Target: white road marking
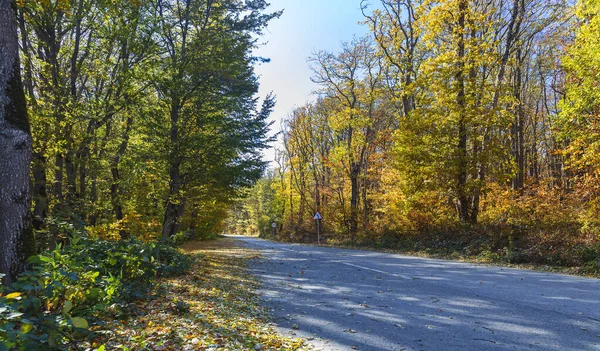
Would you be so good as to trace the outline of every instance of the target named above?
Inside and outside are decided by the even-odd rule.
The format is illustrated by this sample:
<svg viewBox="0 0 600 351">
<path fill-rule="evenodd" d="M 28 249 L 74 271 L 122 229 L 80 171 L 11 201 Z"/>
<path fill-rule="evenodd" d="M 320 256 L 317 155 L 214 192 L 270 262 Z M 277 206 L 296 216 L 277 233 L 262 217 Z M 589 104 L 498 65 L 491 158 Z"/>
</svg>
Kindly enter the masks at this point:
<svg viewBox="0 0 600 351">
<path fill-rule="evenodd" d="M 365 270 L 372 271 L 378 273 L 384 274 L 395 277 L 403 279 L 411 280 L 414 278 L 405 275 L 394 273 L 389 272 L 358 265 L 351 263 L 342 261 L 332 260 L 328 260 L 326 261 L 338 263 L 353 267 L 358 268 Z"/>
<path fill-rule="evenodd" d="M 374 272 L 391 276 L 402 279 L 411 280 L 415 278 L 401 274 L 393 273 L 381 270 L 371 268 L 343 261 L 326 259 L 322 259 L 328 262 L 337 263 L 365 270 Z M 287 248 L 279 246 L 281 247 L 273 248 L 274 249 L 284 250 L 286 251 L 293 252 L 301 254 L 306 254 L 303 252 Z M 257 246 L 264 247 L 269 247 L 264 245 L 253 243 Z"/>
</svg>

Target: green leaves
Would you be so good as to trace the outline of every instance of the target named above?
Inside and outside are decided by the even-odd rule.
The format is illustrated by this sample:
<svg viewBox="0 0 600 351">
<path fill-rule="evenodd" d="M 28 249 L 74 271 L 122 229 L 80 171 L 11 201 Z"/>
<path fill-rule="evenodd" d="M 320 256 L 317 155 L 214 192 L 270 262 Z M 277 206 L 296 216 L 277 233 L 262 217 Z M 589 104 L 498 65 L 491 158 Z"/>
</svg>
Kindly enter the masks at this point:
<svg viewBox="0 0 600 351">
<path fill-rule="evenodd" d="M 90 329 L 99 327 L 98 318 L 105 318 L 107 314 L 118 315 L 122 307 L 142 297 L 151 287 L 157 276 L 168 276 L 182 273 L 189 269 L 191 260 L 174 248 L 162 243 L 144 243 L 134 240 L 123 242 L 93 241 L 80 237 L 76 245 L 61 247 L 30 259 L 31 270 L 23 274 L 10 288 L 17 290 L 0 297 L 0 337 L 12 338 L 15 345 L 24 347 L 28 350 L 45 350 L 49 344 L 62 349 L 66 345 L 85 340 L 91 336 Z"/>
<path fill-rule="evenodd" d="M 86 329 L 88 329 L 89 325 L 87 321 L 83 318 L 79 317 L 74 317 L 70 319 L 72 324 L 75 328 Z"/>
<path fill-rule="evenodd" d="M 64 304 L 62 311 L 62 314 L 66 315 L 71 311 L 73 307 L 73 303 L 70 301 L 66 301 Z"/>
<path fill-rule="evenodd" d="M 52 259 L 48 257 L 41 255 L 37 255 L 29 258 L 27 262 L 31 264 L 42 264 L 46 263 L 51 262 Z"/>
</svg>

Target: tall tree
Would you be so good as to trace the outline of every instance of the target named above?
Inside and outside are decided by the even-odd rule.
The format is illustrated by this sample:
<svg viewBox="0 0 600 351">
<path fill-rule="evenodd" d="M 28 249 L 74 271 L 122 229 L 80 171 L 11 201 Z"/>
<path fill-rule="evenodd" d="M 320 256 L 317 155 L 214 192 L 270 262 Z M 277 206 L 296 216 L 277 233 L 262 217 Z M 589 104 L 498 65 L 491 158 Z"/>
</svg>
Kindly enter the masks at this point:
<svg viewBox="0 0 600 351">
<path fill-rule="evenodd" d="M 268 97 L 259 112 L 254 95 L 259 87 L 251 65 L 257 60 L 250 55 L 256 41 L 253 35 L 260 34 L 271 18 L 279 16 L 281 12 L 269 13 L 263 12 L 268 4 L 264 1 L 249 1 L 243 2 L 227 0 L 182 1 L 162 0 L 157 3 L 160 22 L 160 46 L 164 50 L 162 70 L 156 80 L 157 92 L 161 103 L 168 111 L 168 139 L 165 144 L 168 165 L 169 187 L 162 232 L 164 237 L 171 237 L 178 231 L 180 221 L 186 205 L 185 193 L 203 181 L 218 179 L 216 173 L 230 171 L 220 180 L 228 180 L 231 186 L 237 183 L 243 183 L 252 178 L 258 179 L 264 165 L 259 161 L 255 149 L 263 148 L 267 130 L 265 123 L 273 104 L 273 97 Z M 204 167 L 198 168 L 194 163 L 201 159 Z M 245 167 L 246 178 L 239 173 Z"/>
<path fill-rule="evenodd" d="M 21 79 L 16 15 L 12 0 L 0 0 L 0 7 L 0 66 L 0 245 L 0 273 L 6 275 L 3 280 L 9 284 L 24 267 L 24 262 L 27 256 L 35 252 L 35 246 L 31 224 L 29 178 L 32 140 L 28 118 L 24 92 Z"/>
<path fill-rule="evenodd" d="M 573 44 L 569 49 L 564 61 L 568 76 L 565 99 L 561 103 L 561 110 L 558 121 L 561 129 L 561 136 L 567 146 L 564 151 L 569 158 L 568 165 L 577 178 L 580 197 L 589 203 L 587 211 L 582 214 L 587 228 L 597 230 L 600 226 L 598 214 L 600 207 L 600 83 L 597 76 L 600 69 L 600 0 L 580 0 L 577 7 L 577 14 L 580 21 L 580 26 Z"/>
<path fill-rule="evenodd" d="M 343 43 L 341 53 L 335 54 L 324 51 L 317 53 L 311 60 L 314 64 L 313 70 L 315 74 L 312 81 L 321 85 L 324 93 L 335 101 L 335 111 L 332 111 L 331 126 L 335 132 L 337 141 L 335 158 L 341 162 L 350 181 L 350 210 L 348 230 L 353 239 L 356 235 L 358 227 L 359 207 L 361 188 L 361 176 L 368 166 L 370 148 L 381 124 L 377 120 L 381 115 L 376 113 L 376 106 L 380 100 L 381 82 L 381 71 L 380 58 L 376 53 L 370 40 L 363 38 L 354 40 L 350 43 Z"/>
<path fill-rule="evenodd" d="M 418 87 L 417 106 L 410 119 L 401 121 L 396 145 L 398 165 L 411 184 L 413 194 L 425 191 L 437 192 L 440 197 L 447 196 L 454 205 L 458 220 L 463 223 L 476 223 L 479 211 L 479 195 L 485 186 L 477 170 L 482 166 L 487 169 L 493 162 L 504 163 L 506 158 L 506 150 L 499 146 L 503 139 L 507 121 L 507 114 L 499 112 L 494 102 L 495 98 L 493 76 L 500 58 L 496 50 L 499 42 L 494 37 L 495 13 L 486 1 L 444 0 L 428 2 L 431 8 L 420 17 L 419 25 L 424 44 L 429 50 L 421 65 L 420 74 L 416 83 Z M 490 137 L 488 133 L 495 133 L 495 138 Z"/>
<path fill-rule="evenodd" d="M 376 9 L 370 14 L 366 12 L 369 6 L 366 0 L 361 0 L 361 6 L 367 23 L 382 54 L 386 68 L 385 73 L 386 82 L 391 92 L 396 99 L 400 100 L 400 115 L 408 118 L 415 107 L 415 92 L 413 84 L 418 74 L 419 66 L 423 59 L 422 56 L 424 52 L 420 46 L 422 38 L 418 25 L 419 16 L 424 12 L 420 7 L 424 5 L 424 0 L 380 0 L 381 9 Z"/>
</svg>

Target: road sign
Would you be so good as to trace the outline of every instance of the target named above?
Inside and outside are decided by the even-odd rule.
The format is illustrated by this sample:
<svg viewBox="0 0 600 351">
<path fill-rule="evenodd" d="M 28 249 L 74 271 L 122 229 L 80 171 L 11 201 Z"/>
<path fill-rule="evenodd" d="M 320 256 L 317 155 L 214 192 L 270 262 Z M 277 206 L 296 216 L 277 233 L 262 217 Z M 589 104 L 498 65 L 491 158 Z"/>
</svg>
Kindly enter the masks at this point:
<svg viewBox="0 0 600 351">
<path fill-rule="evenodd" d="M 276 228 L 277 226 L 278 225 L 274 222 L 271 224 L 272 228 Z"/>
<path fill-rule="evenodd" d="M 318 243 L 320 246 L 320 222 L 322 218 L 322 217 L 318 211 L 317 211 L 314 216 L 313 218 L 316 222 L 317 226 L 317 233 Z"/>
</svg>

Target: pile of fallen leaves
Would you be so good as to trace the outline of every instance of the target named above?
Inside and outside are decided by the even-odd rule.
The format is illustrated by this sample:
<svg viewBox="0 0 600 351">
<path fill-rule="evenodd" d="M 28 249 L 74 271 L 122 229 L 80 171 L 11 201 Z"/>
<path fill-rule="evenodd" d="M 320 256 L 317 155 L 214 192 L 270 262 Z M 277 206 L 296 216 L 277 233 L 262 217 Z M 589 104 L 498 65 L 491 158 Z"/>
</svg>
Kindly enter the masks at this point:
<svg viewBox="0 0 600 351">
<path fill-rule="evenodd" d="M 131 314 L 122 320 L 111 321 L 108 325 L 103 326 L 101 330 L 110 330 L 96 340 L 95 346 L 105 345 L 99 349 L 113 350 L 295 350 L 304 350 L 309 349 L 302 340 L 282 337 L 276 333 L 269 322 L 268 310 L 260 306 L 260 300 L 254 292 L 258 284 L 254 277 L 250 276 L 245 268 L 247 259 L 259 256 L 256 252 L 238 245 L 236 241 L 229 239 L 221 239 L 207 242 L 192 242 L 185 245 L 181 250 L 194 257 L 193 267 L 187 275 L 161 280 L 151 299 L 139 302 L 130 308 Z"/>
</svg>

